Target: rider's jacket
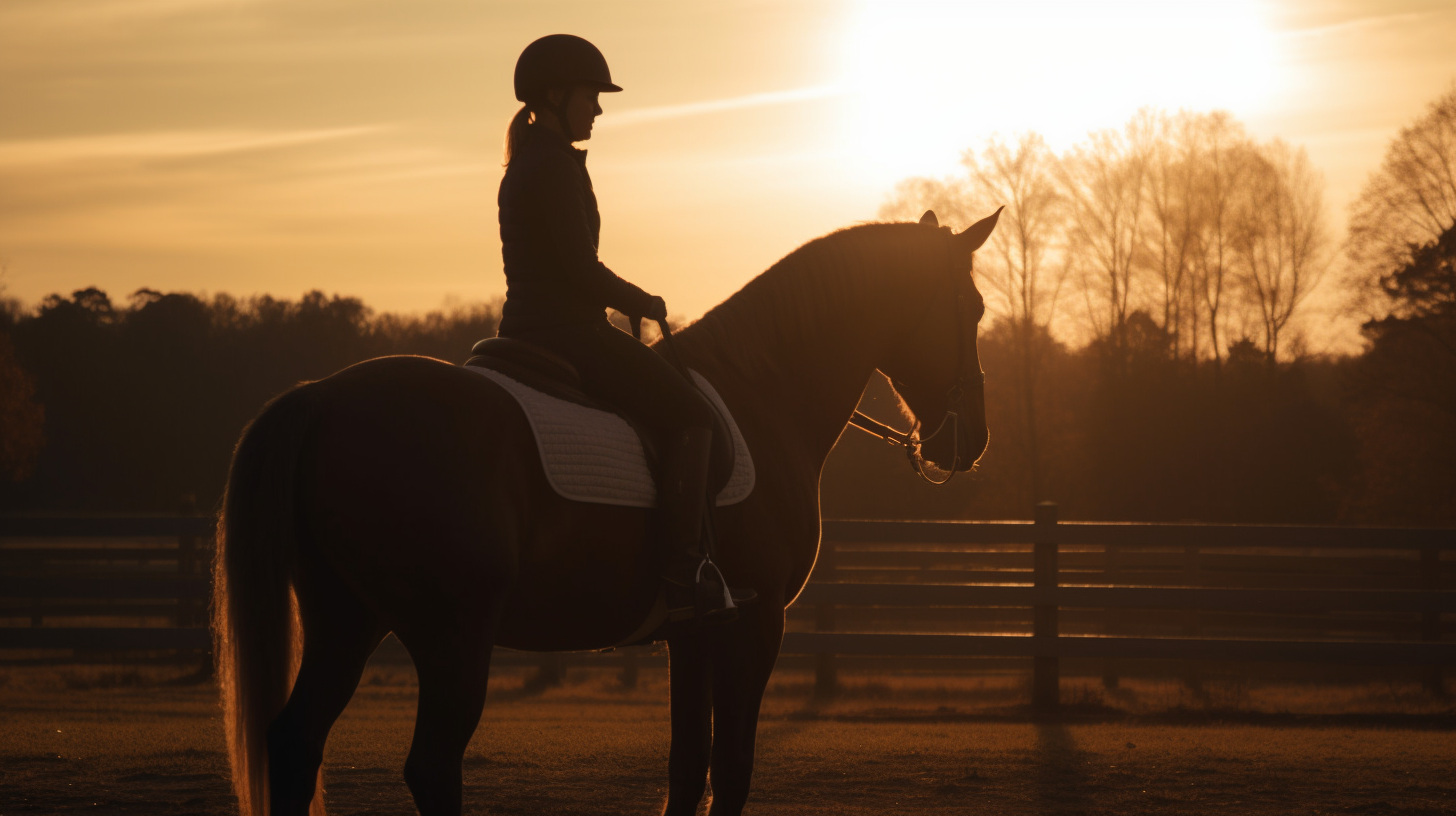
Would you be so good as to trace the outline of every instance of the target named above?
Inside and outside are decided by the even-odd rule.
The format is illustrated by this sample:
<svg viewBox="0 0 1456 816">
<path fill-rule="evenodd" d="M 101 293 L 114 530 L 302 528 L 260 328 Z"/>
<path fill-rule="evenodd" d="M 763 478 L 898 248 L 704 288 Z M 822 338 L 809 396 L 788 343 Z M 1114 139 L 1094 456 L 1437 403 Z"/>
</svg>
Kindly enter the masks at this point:
<svg viewBox="0 0 1456 816">
<path fill-rule="evenodd" d="M 606 306 L 629 315 L 641 315 L 650 310 L 651 295 L 619 277 L 597 259 L 601 217 L 586 166 L 586 151 L 576 149 L 562 136 L 540 125 L 529 125 L 518 140 L 499 190 L 498 204 L 507 295 L 499 330 L 504 335 L 603 321 Z"/>
</svg>

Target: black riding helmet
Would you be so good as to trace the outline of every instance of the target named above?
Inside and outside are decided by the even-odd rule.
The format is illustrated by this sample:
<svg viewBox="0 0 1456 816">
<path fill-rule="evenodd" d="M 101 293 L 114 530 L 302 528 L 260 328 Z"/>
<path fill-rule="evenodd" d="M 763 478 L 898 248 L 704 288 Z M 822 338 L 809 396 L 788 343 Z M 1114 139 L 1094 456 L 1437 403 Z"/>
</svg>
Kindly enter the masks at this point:
<svg viewBox="0 0 1456 816">
<path fill-rule="evenodd" d="M 567 34 L 554 34 L 537 39 L 525 48 L 518 59 L 514 74 L 514 89 L 517 100 L 535 107 L 545 107 L 553 112 L 570 139 L 570 127 L 565 114 L 567 98 L 559 105 L 551 105 L 546 93 L 549 88 L 566 88 L 569 94 L 577 85 L 585 85 L 602 92 L 619 92 L 624 90 L 612 82 L 607 62 L 599 49 L 583 38 Z"/>
<path fill-rule="evenodd" d="M 523 103 L 539 102 L 547 89 L 554 87 L 569 87 L 576 84 L 590 85 L 603 92 L 619 92 L 624 90 L 612 82 L 607 62 L 601 52 L 590 42 L 580 37 L 566 34 L 554 34 L 537 39 L 525 48 L 518 59 L 514 74 L 514 86 L 516 98 Z"/>
</svg>

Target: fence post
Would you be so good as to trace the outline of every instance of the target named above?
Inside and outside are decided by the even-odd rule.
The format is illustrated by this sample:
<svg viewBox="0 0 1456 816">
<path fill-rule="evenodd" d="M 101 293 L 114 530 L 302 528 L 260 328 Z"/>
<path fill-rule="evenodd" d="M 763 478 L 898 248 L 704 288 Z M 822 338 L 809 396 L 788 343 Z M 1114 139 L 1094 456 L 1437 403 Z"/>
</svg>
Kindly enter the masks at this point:
<svg viewBox="0 0 1456 816">
<path fill-rule="evenodd" d="M 1053 589 L 1059 584 L 1056 525 L 1058 520 L 1058 506 L 1051 502 L 1041 502 L 1035 507 L 1034 516 L 1035 533 L 1034 554 L 1034 586 L 1039 589 Z M 1059 705 L 1059 658 L 1055 656 L 1035 656 L 1033 660 L 1033 707 L 1042 710 L 1053 710 Z M 1058 607 L 1054 604 L 1034 605 L 1033 636 L 1053 646 L 1058 635 Z"/>
<path fill-rule="evenodd" d="M 1440 587 L 1440 551 L 1435 548 L 1423 548 L 1420 553 L 1421 588 L 1426 591 L 1438 591 Z M 1441 664 L 1425 666 L 1425 684 L 1428 692 L 1436 696 L 1445 697 L 1444 679 Z M 1432 642 L 1440 639 L 1440 614 L 1436 612 L 1423 612 L 1421 624 L 1421 637 L 1423 641 Z"/>
<path fill-rule="evenodd" d="M 43 598 L 37 593 L 30 598 L 30 626 L 37 629 L 43 625 Z M 38 554 L 32 553 L 28 559 L 27 572 L 31 578 L 39 578 L 43 573 L 42 560 Z"/>
<path fill-rule="evenodd" d="M 1104 561 L 1103 584 L 1111 586 L 1122 585 L 1120 545 L 1110 543 L 1104 546 Z M 1114 607 L 1109 607 L 1103 610 L 1103 636 L 1113 636 L 1122 632 L 1122 623 L 1120 610 Z M 1102 685 L 1109 690 L 1117 689 L 1121 683 L 1117 664 L 1112 658 L 1103 658 L 1101 662 L 1102 666 Z"/>
<path fill-rule="evenodd" d="M 821 653 L 815 656 L 815 696 L 819 698 L 831 697 L 838 691 L 837 674 L 837 662 L 835 654 Z M 833 542 L 821 542 L 814 570 L 816 582 L 831 582 L 837 579 L 837 545 Z M 833 603 L 821 602 L 816 605 L 815 616 L 815 632 L 833 632 L 836 627 L 836 608 Z"/>
<path fill-rule="evenodd" d="M 179 576 L 183 581 L 196 573 L 197 553 L 197 544 L 195 536 L 183 535 L 178 538 L 177 566 Z M 176 626 L 180 628 L 192 626 L 198 623 L 197 602 L 190 598 L 179 599 Z M 181 502 L 179 515 L 183 517 L 193 516 L 197 513 L 195 500 L 190 496 L 184 496 Z"/>
<path fill-rule="evenodd" d="M 1203 582 L 1200 568 L 1201 563 L 1198 545 L 1184 545 L 1184 585 L 1190 587 L 1203 587 Z M 1193 609 L 1184 610 L 1183 633 L 1186 638 L 1194 638 L 1202 636 L 1202 611 Z M 1203 688 L 1201 675 L 1198 662 L 1189 660 L 1184 662 L 1184 684 L 1193 693 L 1201 693 Z"/>
</svg>

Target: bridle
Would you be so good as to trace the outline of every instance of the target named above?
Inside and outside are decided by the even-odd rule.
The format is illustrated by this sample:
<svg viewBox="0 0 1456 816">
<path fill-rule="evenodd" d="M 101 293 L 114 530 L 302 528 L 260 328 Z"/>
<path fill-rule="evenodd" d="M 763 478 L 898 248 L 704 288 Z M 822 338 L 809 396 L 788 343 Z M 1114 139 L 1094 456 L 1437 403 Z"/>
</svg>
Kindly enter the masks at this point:
<svg viewBox="0 0 1456 816">
<path fill-rule="evenodd" d="M 922 479 L 936 486 L 948 483 L 955 475 L 961 462 L 959 442 L 963 415 L 955 409 L 966 409 L 965 401 L 969 392 L 978 392 L 984 397 L 985 376 L 983 371 L 966 372 L 965 285 L 963 281 L 969 280 L 969 274 L 959 274 L 953 271 L 951 275 L 956 301 L 955 318 L 957 350 L 956 375 L 946 394 L 946 411 L 935 431 L 925 438 L 919 435 L 921 425 L 919 421 L 906 433 L 875 420 L 856 409 L 850 419 L 850 424 L 892 445 L 904 448 L 911 467 Z M 927 474 L 922 449 L 923 445 L 933 440 L 946 430 L 948 423 L 952 432 L 953 458 L 948 474 L 938 481 Z"/>
</svg>

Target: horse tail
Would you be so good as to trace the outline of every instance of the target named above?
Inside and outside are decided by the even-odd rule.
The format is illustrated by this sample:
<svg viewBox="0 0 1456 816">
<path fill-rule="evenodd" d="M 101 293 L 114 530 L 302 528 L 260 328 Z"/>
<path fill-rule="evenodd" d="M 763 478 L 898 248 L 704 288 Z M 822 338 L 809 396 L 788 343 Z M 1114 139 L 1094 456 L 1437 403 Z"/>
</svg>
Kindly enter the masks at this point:
<svg viewBox="0 0 1456 816">
<path fill-rule="evenodd" d="M 316 414 L 314 391 L 306 383 L 273 399 L 245 429 L 233 455 L 219 523 L 214 570 L 213 636 L 233 784 L 242 816 L 264 816 L 268 807 L 267 729 L 286 704 L 302 653 L 302 627 L 293 590 L 296 568 L 296 521 L 295 482 L 297 466 Z M 316 792 L 311 814 L 323 814 L 321 794 Z"/>
</svg>

